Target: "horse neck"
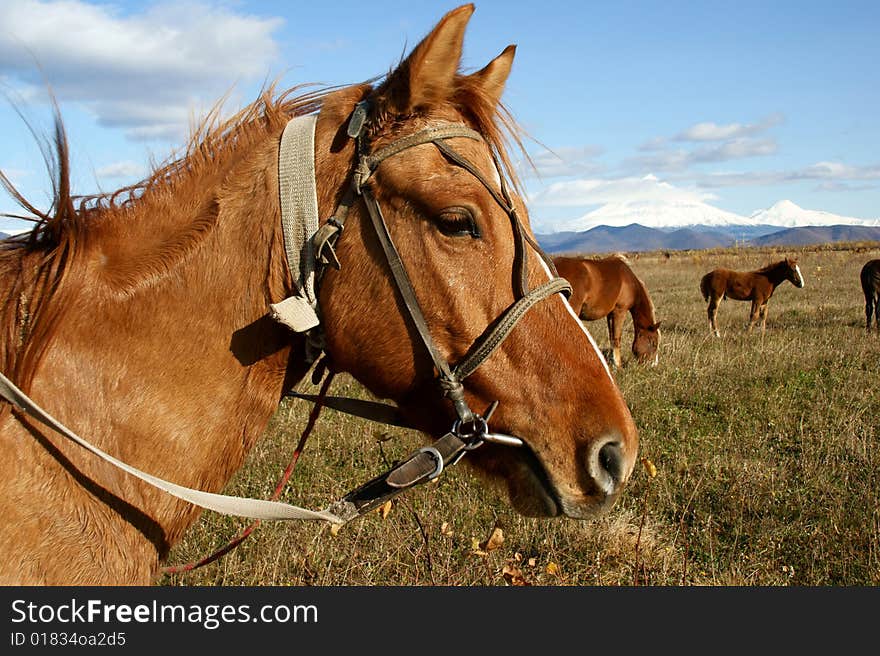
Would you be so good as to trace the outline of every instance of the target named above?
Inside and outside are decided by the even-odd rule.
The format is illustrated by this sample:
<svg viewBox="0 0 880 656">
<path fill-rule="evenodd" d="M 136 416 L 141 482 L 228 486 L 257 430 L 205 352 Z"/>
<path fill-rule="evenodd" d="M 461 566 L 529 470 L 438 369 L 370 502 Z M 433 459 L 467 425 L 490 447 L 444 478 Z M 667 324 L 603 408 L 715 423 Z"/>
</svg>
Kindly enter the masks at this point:
<svg viewBox="0 0 880 656">
<path fill-rule="evenodd" d="M 774 288 L 786 280 L 788 276 L 789 266 L 784 260 L 763 270 L 759 271 L 760 274 L 765 276 Z"/>
<path fill-rule="evenodd" d="M 644 285 L 639 279 L 634 276 L 635 300 L 634 305 L 630 308 L 630 312 L 634 325 L 641 329 L 643 329 L 656 323 L 653 303 Z"/>
<path fill-rule="evenodd" d="M 71 279 L 81 281 L 54 301 L 68 305 L 32 384 L 34 391 L 50 391 L 57 416 L 73 426 L 88 426 L 96 445 L 145 470 L 183 485 L 219 492 L 237 470 L 276 409 L 285 381 L 290 351 L 290 333 L 266 317 L 267 303 L 284 298 L 288 285 L 276 195 L 277 181 L 273 164 L 278 152 L 267 146 L 220 171 L 204 173 L 204 183 L 183 183 L 166 191 L 149 192 L 120 211 L 104 210 L 90 227 L 88 245 L 69 266 L 78 268 Z M 150 488 L 143 494 L 145 510 L 162 525 L 171 545 L 198 515 L 194 509 Z M 88 391 L 69 394 L 56 381 L 83 380 L 83 372 L 89 372 Z M 97 480 L 113 479 L 108 468 L 95 474 Z"/>
</svg>

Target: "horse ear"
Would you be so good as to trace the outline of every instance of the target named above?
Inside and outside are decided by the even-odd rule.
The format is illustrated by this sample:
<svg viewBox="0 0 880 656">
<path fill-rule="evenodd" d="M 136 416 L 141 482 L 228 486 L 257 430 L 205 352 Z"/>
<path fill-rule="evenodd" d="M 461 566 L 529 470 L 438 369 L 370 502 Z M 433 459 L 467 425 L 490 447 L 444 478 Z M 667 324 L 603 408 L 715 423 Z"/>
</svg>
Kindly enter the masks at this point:
<svg viewBox="0 0 880 656">
<path fill-rule="evenodd" d="M 501 54 L 494 59 L 485 67 L 470 76 L 473 80 L 477 81 L 488 97 L 497 105 L 503 93 L 506 81 L 510 73 L 516 49 L 516 45 L 508 45 Z"/>
<path fill-rule="evenodd" d="M 662 323 L 662 319 L 661 321 L 658 321 L 651 326 L 652 330 L 656 331 L 657 329 L 658 331 Z"/>
<path fill-rule="evenodd" d="M 448 12 L 428 35 L 419 43 L 408 57 L 390 74 L 384 86 L 383 93 L 389 101 L 394 111 L 401 114 L 411 113 L 421 108 L 429 107 L 448 98 L 452 92 L 461 57 L 465 30 L 467 24 L 474 10 L 474 4 L 467 4 Z"/>
</svg>

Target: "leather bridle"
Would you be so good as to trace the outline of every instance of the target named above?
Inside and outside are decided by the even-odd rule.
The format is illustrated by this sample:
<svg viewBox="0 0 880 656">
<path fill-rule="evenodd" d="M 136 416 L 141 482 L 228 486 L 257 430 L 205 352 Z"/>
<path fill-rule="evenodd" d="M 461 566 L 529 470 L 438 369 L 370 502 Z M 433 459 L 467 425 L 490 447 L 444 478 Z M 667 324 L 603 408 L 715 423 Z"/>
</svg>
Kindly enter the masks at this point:
<svg viewBox="0 0 880 656">
<path fill-rule="evenodd" d="M 366 484 L 329 508 L 344 519 L 354 510 L 358 515 L 378 505 L 401 489 L 437 476 L 445 465 L 456 462 L 467 451 L 489 442 L 515 446 L 523 446 L 521 438 L 489 432 L 488 419 L 497 402 L 482 416 L 471 409 L 465 399 L 462 381 L 474 372 L 504 341 L 527 312 L 539 302 L 558 292 L 570 294 L 570 283 L 556 275 L 554 264 L 525 229 L 510 195 L 497 154 L 490 148 L 500 183 L 497 190 L 475 165 L 452 148 L 446 141 L 453 138 L 463 138 L 486 142 L 479 132 L 459 123 L 439 123 L 410 134 L 372 152 L 364 129 L 369 109 L 369 100 L 357 105 L 349 121 L 347 135 L 356 141 L 357 163 L 351 177 L 351 184 L 332 218 L 323 224 L 314 238 L 316 257 L 322 266 L 318 280 L 322 278 L 326 265 L 341 268 L 334 246 L 342 234 L 350 208 L 361 198 L 390 269 L 393 281 L 410 321 L 438 372 L 437 379 L 440 393 L 451 401 L 457 417 L 451 431 L 390 472 Z M 461 361 L 453 365 L 442 356 L 432 336 L 403 261 L 394 243 L 371 183 L 371 178 L 382 162 L 410 148 L 432 143 L 447 160 L 471 173 L 486 189 L 510 219 L 515 240 L 514 269 L 516 286 L 515 299 L 483 332 L 470 347 Z M 528 251 L 530 245 L 554 273 L 550 281 L 534 288 L 529 288 Z M 352 409 L 353 405 L 337 402 L 337 408 L 376 421 L 376 413 L 362 413 Z M 296 397 L 315 401 L 314 396 L 292 393 Z M 344 508 L 346 501 L 353 502 L 355 507 Z M 380 488 L 391 486 L 384 494 Z"/>
</svg>

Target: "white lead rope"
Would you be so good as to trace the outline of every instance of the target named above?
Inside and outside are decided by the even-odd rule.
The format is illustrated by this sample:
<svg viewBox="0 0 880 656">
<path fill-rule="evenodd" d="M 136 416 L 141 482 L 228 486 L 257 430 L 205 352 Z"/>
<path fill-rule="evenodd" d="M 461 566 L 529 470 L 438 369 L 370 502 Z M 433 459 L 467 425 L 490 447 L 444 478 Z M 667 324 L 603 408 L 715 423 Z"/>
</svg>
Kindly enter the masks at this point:
<svg viewBox="0 0 880 656">
<path fill-rule="evenodd" d="M 223 514 L 267 521 L 304 520 L 321 520 L 343 525 L 343 520 L 329 511 L 313 511 L 281 502 L 223 495 L 194 489 L 175 484 L 142 471 L 123 462 L 89 443 L 54 418 L 26 395 L 6 377 L 0 372 L 0 395 L 18 408 L 111 464 L 169 494 L 200 507 Z"/>
</svg>

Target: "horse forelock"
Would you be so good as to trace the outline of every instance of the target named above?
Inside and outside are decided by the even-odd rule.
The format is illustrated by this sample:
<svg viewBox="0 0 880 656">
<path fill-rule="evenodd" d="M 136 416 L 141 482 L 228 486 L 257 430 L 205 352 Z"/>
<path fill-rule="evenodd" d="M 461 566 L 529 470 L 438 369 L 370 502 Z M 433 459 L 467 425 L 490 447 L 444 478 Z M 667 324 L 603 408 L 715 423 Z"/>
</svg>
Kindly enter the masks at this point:
<svg viewBox="0 0 880 656">
<path fill-rule="evenodd" d="M 483 85 L 472 76 L 460 74 L 455 76 L 449 98 L 439 108 L 452 109 L 464 117 L 471 127 L 481 133 L 489 146 L 496 154 L 502 167 L 501 174 L 506 176 L 516 194 L 523 195 L 523 189 L 510 156 L 510 150 L 516 150 L 525 162 L 532 163 L 523 143 L 525 132 L 504 104 L 491 95 Z M 378 85 L 372 95 L 375 102 L 371 122 L 367 128 L 367 137 L 372 140 L 380 134 L 390 131 L 397 133 L 400 122 L 420 117 L 416 114 L 398 115 L 395 109 L 395 103 L 388 90 L 391 83 L 387 82 Z M 438 110 L 436 106 L 431 108 L 432 113 Z"/>
</svg>

